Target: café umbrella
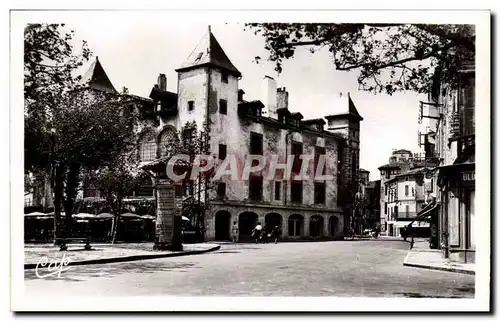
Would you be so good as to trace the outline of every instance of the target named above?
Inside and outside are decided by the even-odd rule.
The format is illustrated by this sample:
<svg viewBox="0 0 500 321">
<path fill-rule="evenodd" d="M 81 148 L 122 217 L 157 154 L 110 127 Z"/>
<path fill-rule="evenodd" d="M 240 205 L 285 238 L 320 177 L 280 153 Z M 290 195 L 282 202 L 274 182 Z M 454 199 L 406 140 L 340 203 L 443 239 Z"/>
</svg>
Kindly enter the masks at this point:
<svg viewBox="0 0 500 321">
<path fill-rule="evenodd" d="M 113 217 L 113 215 L 109 213 L 100 213 L 102 214 L 98 214 L 96 217 L 96 218 L 101 219 L 112 219 Z"/>
<path fill-rule="evenodd" d="M 125 214 L 120 214 L 120 217 L 125 218 L 140 218 L 141 216 L 136 214 L 130 213 L 123 213 Z"/>
<path fill-rule="evenodd" d="M 85 213 L 79 213 L 72 216 L 77 219 L 86 219 L 95 218 L 96 216 L 95 214 Z"/>
</svg>

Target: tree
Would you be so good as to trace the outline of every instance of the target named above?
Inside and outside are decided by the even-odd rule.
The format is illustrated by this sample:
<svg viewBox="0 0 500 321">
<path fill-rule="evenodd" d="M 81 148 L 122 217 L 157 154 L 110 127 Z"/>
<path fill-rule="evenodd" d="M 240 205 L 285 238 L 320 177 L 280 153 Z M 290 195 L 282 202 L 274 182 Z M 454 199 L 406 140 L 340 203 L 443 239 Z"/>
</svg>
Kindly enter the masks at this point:
<svg viewBox="0 0 500 321">
<path fill-rule="evenodd" d="M 174 155 L 184 154 L 189 155 L 190 160 L 185 179 L 177 183 L 182 186 L 183 195 L 182 204 L 182 215 L 190 218 L 193 222 L 199 237 L 203 240 L 206 231 L 205 222 L 205 213 L 210 209 L 209 192 L 214 189 L 215 184 L 212 179 L 215 173 L 213 169 L 192 175 L 192 165 L 195 161 L 197 155 L 208 155 L 209 147 L 209 135 L 206 126 L 199 132 L 196 123 L 187 122 L 167 143 L 166 146 L 160 146 L 160 150 L 165 150 L 165 154 L 159 159 L 167 161 Z M 205 160 L 201 160 L 201 166 L 206 165 Z"/>
<path fill-rule="evenodd" d="M 460 66 L 474 61 L 475 53 L 475 29 L 473 25 L 390 24 L 351 23 L 335 24 L 287 23 L 250 23 L 245 26 L 265 38 L 265 49 L 269 51 L 268 60 L 275 63 L 277 73 L 282 72 L 283 61 L 293 58 L 298 48 L 306 46 L 312 54 L 324 48 L 330 52 L 335 70 L 344 71 L 359 70 L 358 81 L 361 89 L 376 93 L 392 94 L 399 91 L 410 90 L 425 94 L 431 90 L 434 72 L 438 71 L 443 80 L 455 86 L 458 84 Z M 254 61 L 259 62 L 262 57 L 256 57 Z"/>
<path fill-rule="evenodd" d="M 134 190 L 146 173 L 140 170 L 138 166 L 139 162 L 134 152 L 121 155 L 113 159 L 96 170 L 87 172 L 84 179 L 84 184 L 97 186 L 103 195 L 106 204 L 113 214 L 113 220 L 111 230 L 111 242 L 115 244 L 118 232 L 118 224 L 120 215 L 123 208 L 123 200 L 130 192 Z"/>
<path fill-rule="evenodd" d="M 34 172 L 44 172 L 50 177 L 54 193 L 54 207 L 55 217 L 54 236 L 58 237 L 61 206 L 64 206 L 66 214 L 66 229 L 70 229 L 75 202 L 80 182 L 81 170 L 85 168 L 94 169 L 111 161 L 134 146 L 134 130 L 137 117 L 134 109 L 129 103 L 127 95 L 115 95 L 85 88 L 85 84 L 78 84 L 79 77 L 73 77 L 73 73 L 89 58 L 90 52 L 84 42 L 81 54 L 75 55 L 71 41 L 71 34 L 61 34 L 62 25 L 37 25 L 28 25 L 25 31 L 25 173 Z"/>
</svg>

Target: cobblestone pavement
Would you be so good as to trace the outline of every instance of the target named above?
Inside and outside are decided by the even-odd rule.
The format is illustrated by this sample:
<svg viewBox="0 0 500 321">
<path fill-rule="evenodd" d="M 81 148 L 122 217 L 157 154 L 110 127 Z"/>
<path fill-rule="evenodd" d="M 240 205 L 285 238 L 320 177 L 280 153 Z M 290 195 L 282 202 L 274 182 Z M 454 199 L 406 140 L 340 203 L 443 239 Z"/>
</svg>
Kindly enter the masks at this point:
<svg viewBox="0 0 500 321">
<path fill-rule="evenodd" d="M 404 297 L 474 297 L 474 276 L 406 267 L 401 264 L 408 251 L 408 244 L 403 242 L 365 241 L 337 241 L 333 242 L 261 244 L 224 244 L 219 251 L 197 256 L 190 256 L 103 265 L 73 266 L 67 271 L 63 271 L 60 277 L 37 278 L 34 270 L 25 271 L 26 295 L 43 295 L 49 287 L 52 293 L 103 296 L 168 295 L 264 296 L 337 296 Z"/>
</svg>

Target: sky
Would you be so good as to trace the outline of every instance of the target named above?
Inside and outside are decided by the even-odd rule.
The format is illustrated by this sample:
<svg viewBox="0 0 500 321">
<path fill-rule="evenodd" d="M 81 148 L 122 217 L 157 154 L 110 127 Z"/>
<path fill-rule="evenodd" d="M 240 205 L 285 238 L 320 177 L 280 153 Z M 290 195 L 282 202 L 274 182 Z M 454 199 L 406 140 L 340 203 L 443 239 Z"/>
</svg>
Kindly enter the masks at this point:
<svg viewBox="0 0 500 321">
<path fill-rule="evenodd" d="M 285 87 L 289 93 L 289 109 L 293 112 L 301 112 L 305 119 L 322 117 L 335 113 L 339 106 L 335 106 L 334 101 L 340 92 L 349 92 L 353 101 L 364 120 L 361 122 L 360 167 L 370 171 L 370 180 L 379 179 L 378 167 L 387 163 L 392 151 L 396 149 L 408 149 L 414 152 L 420 152 L 417 137 L 418 128 L 417 115 L 420 97 L 414 92 L 398 93 L 391 96 L 360 91 L 356 80 L 357 71 L 346 72 L 335 70 L 331 58 L 326 50 L 312 54 L 304 49 L 297 50 L 293 59 L 284 62 L 282 74 L 275 73 L 273 63 L 264 61 L 258 64 L 253 61 L 256 56 L 267 57 L 263 38 L 244 28 L 244 23 L 211 24 L 211 30 L 234 65 L 239 69 L 243 76 L 238 86 L 245 91 L 246 100 L 261 99 L 261 82 L 264 76 L 268 75 L 276 79 L 278 87 Z M 116 89 L 120 91 L 123 86 L 127 87 L 132 94 L 147 97 L 160 72 L 167 75 L 167 90 L 177 92 L 177 75 L 175 71 L 189 55 L 207 31 L 209 25 L 188 23 L 182 25 L 152 19 L 147 21 L 121 19 L 108 19 L 103 15 L 79 20 L 74 18 L 67 26 L 75 31 L 75 45 L 85 39 L 94 56 L 98 56 L 103 67 Z"/>
</svg>

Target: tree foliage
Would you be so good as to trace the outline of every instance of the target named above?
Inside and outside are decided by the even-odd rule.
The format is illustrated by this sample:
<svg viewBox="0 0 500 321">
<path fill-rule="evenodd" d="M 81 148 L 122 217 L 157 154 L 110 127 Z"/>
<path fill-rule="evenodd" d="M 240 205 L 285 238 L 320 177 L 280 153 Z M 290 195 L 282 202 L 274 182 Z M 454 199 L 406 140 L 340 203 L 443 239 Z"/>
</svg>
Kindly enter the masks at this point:
<svg viewBox="0 0 500 321">
<path fill-rule="evenodd" d="M 84 176 L 83 183 L 87 186 L 95 186 L 100 190 L 107 206 L 113 214 L 113 220 L 111 232 L 112 238 L 112 243 L 115 243 L 118 232 L 118 228 L 119 216 L 124 207 L 123 199 L 133 191 L 147 174 L 139 169 L 139 160 L 134 150 L 130 152 L 124 153 L 101 165 L 98 169 L 87 171 Z"/>
<path fill-rule="evenodd" d="M 160 146 L 160 150 L 164 151 L 160 161 L 168 161 L 172 156 L 177 155 L 184 154 L 189 156 L 189 163 L 179 167 L 178 174 L 186 173 L 185 179 L 176 183 L 183 187 L 179 189 L 183 192 L 182 198 L 182 207 L 183 215 L 190 218 L 202 238 L 205 232 L 205 213 L 210 209 L 209 194 L 215 187 L 215 183 L 212 179 L 215 173 L 214 169 L 204 172 L 199 172 L 192 175 L 193 164 L 197 163 L 197 155 L 209 155 L 209 133 L 208 126 L 205 126 L 200 132 L 195 122 L 186 122 L 184 126 L 173 135 L 164 146 Z M 200 159 L 201 166 L 206 166 L 206 160 Z"/>
<path fill-rule="evenodd" d="M 324 48 L 329 51 L 335 69 L 342 71 L 359 70 L 358 81 L 361 89 L 376 93 L 392 94 L 399 91 L 410 90 L 425 94 L 430 91 L 436 67 L 445 82 L 455 85 L 458 81 L 460 67 L 475 61 L 475 29 L 473 25 L 392 24 L 359 24 L 353 23 L 345 24 L 279 23 L 250 23 L 245 25 L 257 35 L 263 36 L 265 40 L 265 49 L 269 51 L 268 60 L 275 63 L 277 72 L 281 73 L 284 60 L 292 59 L 300 47 L 308 48 L 312 54 Z M 262 57 L 256 57 L 256 62 L 260 61 Z"/>
<path fill-rule="evenodd" d="M 54 193 L 55 233 L 57 233 L 60 208 L 61 203 L 66 213 L 66 225 L 70 225 L 83 169 L 95 169 L 114 160 L 134 147 L 134 131 L 137 115 L 127 95 L 114 95 L 86 88 L 86 84 L 79 84 L 79 78 L 73 74 L 90 56 L 90 52 L 84 42 L 80 53 L 76 53 L 71 41 L 72 33 L 63 33 L 63 25 L 33 24 L 25 29 L 25 58 L 24 62 L 25 86 L 25 173 L 45 173 L 50 176 Z"/>
</svg>

